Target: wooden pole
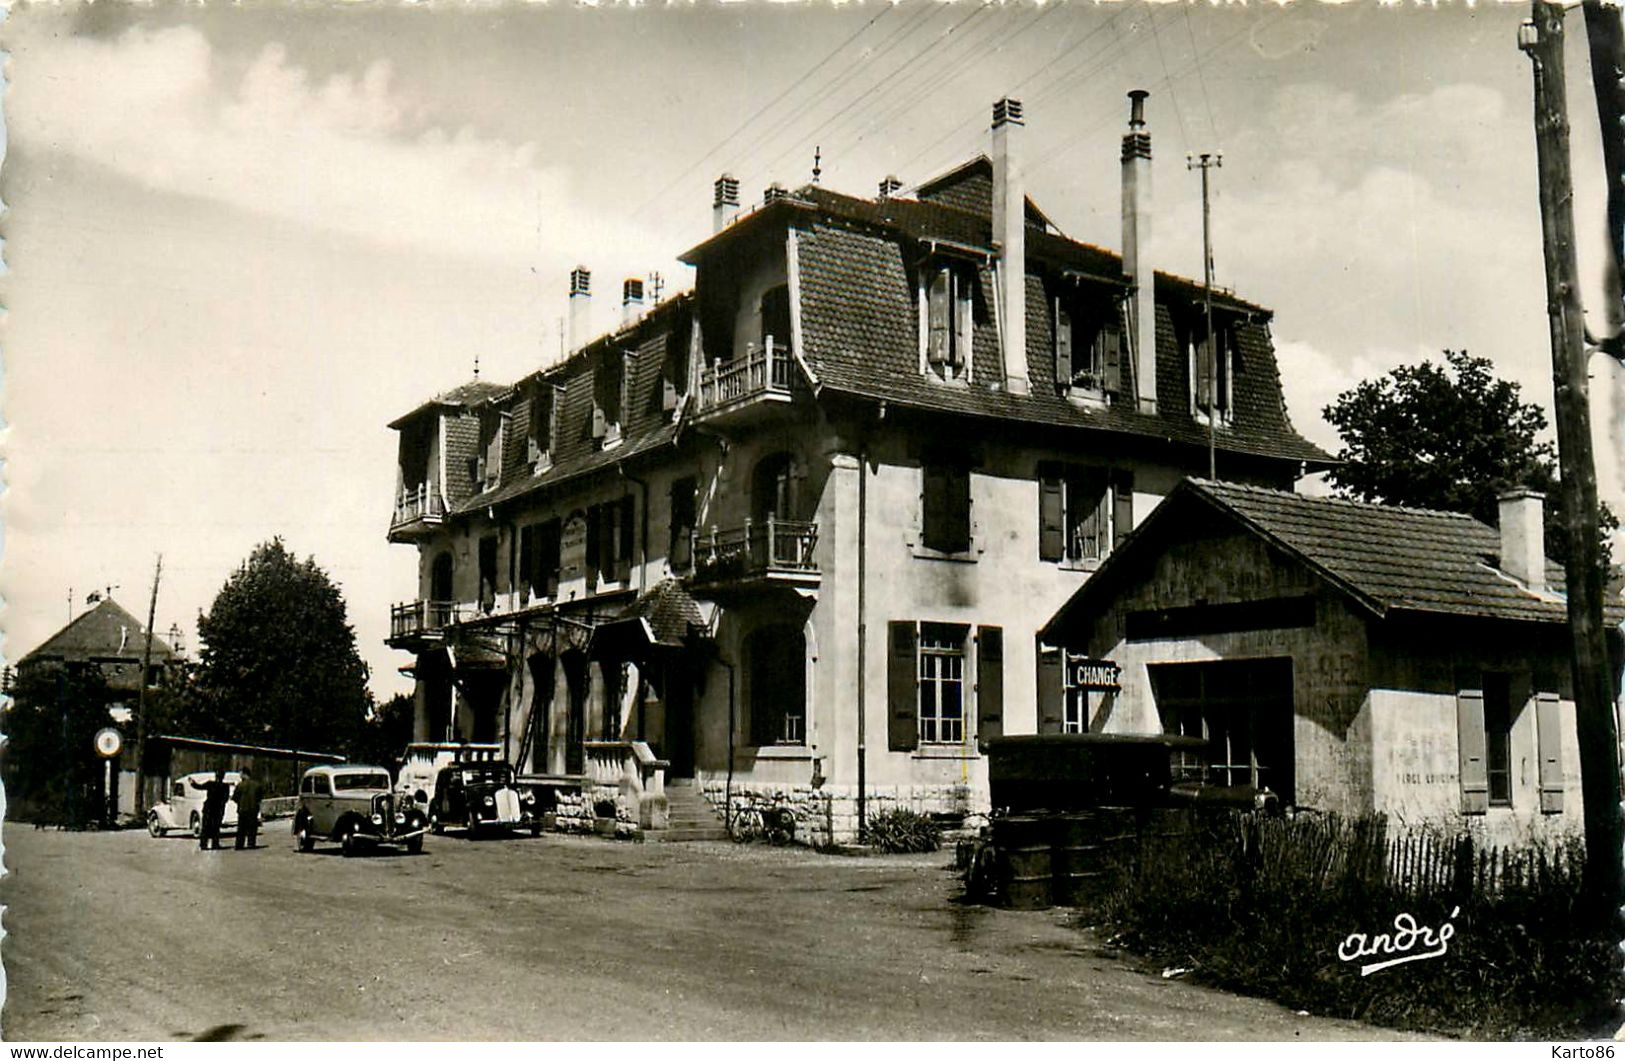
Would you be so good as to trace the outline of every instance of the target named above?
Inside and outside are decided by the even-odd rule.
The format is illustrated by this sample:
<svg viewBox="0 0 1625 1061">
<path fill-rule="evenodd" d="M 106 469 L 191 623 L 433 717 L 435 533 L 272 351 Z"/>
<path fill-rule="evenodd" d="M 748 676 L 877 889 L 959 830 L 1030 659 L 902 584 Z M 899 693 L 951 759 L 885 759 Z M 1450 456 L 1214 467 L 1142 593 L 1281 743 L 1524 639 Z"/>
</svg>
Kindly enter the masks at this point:
<svg viewBox="0 0 1625 1061">
<path fill-rule="evenodd" d="M 1554 384 L 1554 401 L 1568 557 L 1566 567 L 1567 608 L 1573 643 L 1572 661 L 1587 851 L 1586 880 L 1589 899 L 1615 909 L 1625 897 L 1625 864 L 1622 853 L 1617 737 L 1603 621 L 1603 573 L 1600 554 L 1599 504 L 1591 439 L 1587 353 L 1578 291 L 1563 53 L 1563 7 L 1543 0 L 1532 0 L 1532 18 L 1519 29 L 1519 45 L 1532 59 L 1539 187 Z"/>
<path fill-rule="evenodd" d="M 1601 138 L 1603 159 L 1608 181 L 1607 216 L 1611 256 L 1606 311 L 1607 335 L 1600 340 L 1600 349 L 1625 363 L 1625 21 L 1620 8 L 1597 0 L 1584 0 L 1583 7 Z"/>
<path fill-rule="evenodd" d="M 147 715 L 146 710 L 147 693 L 156 603 L 162 567 L 162 555 L 158 554 L 150 599 L 138 693 L 135 763 L 136 783 L 133 805 L 136 817 L 145 822 L 145 768 L 144 757 Z"/>
</svg>

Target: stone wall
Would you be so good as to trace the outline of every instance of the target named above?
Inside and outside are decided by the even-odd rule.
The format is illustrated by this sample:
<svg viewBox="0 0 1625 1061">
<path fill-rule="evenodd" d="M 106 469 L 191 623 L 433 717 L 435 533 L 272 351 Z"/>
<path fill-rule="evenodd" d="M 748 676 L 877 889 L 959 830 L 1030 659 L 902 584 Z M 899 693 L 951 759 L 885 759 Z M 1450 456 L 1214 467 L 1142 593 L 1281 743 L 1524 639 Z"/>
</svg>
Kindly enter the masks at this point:
<svg viewBox="0 0 1625 1061">
<path fill-rule="evenodd" d="M 816 847 L 857 842 L 858 803 L 856 786 L 826 784 L 816 787 L 810 785 L 782 786 L 735 781 L 732 790 L 733 812 L 787 807 L 796 818 L 795 842 Z M 988 813 L 985 787 L 967 785 L 909 785 L 869 786 L 866 792 L 866 814 L 870 820 L 888 810 L 901 808 L 928 815 L 961 816 Z M 724 816 L 729 793 L 725 781 L 707 781 L 700 786 L 703 794 L 719 816 Z"/>
</svg>

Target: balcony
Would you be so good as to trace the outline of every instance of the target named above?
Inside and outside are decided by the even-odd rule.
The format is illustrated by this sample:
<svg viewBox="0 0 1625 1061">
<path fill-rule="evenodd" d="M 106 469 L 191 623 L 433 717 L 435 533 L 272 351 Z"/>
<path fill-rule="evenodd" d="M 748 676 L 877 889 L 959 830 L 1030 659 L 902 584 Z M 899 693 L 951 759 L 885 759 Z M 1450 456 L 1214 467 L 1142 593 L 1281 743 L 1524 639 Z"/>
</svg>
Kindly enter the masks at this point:
<svg viewBox="0 0 1625 1061">
<path fill-rule="evenodd" d="M 443 523 L 445 515 L 445 502 L 438 492 L 425 482 L 414 487 L 404 489 L 396 499 L 388 536 L 391 542 L 409 542 L 430 534 Z"/>
<path fill-rule="evenodd" d="M 789 346 L 769 336 L 762 348 L 750 343 L 744 357 L 725 362 L 718 360 L 701 370 L 695 420 L 743 426 L 758 423 L 783 411 L 792 402 L 799 375 Z"/>
<path fill-rule="evenodd" d="M 764 521 L 746 521 L 743 526 L 693 535 L 693 583 L 698 586 L 716 587 L 730 585 L 742 588 L 775 584 L 803 588 L 815 588 L 821 579 L 815 556 L 817 541 L 817 524 L 813 522 L 785 520 L 771 517 Z"/>
<path fill-rule="evenodd" d="M 459 621 L 459 608 L 454 602 L 417 600 L 391 606 L 389 645 L 398 648 L 415 648 L 424 644 L 438 642 L 443 638 L 445 629 Z"/>
</svg>

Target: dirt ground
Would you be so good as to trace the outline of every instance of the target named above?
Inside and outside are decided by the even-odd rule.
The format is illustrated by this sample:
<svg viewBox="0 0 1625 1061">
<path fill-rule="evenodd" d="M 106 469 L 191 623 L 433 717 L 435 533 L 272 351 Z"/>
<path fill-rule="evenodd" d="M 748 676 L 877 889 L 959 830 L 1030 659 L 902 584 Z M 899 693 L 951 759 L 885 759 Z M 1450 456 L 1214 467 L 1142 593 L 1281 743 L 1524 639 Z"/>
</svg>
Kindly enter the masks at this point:
<svg viewBox="0 0 1625 1061">
<path fill-rule="evenodd" d="M 284 824 L 273 825 L 260 850 L 200 852 L 189 838 L 152 839 L 143 832 L 67 833 L 6 824 L 2 957 L 8 986 L 0 1028 L 6 1040 L 286 1040 L 781 1039 L 1194 1040 L 1389 1039 L 1395 1032 L 1299 1015 L 1270 1003 L 1227 995 L 1138 970 L 1071 925 L 1065 911 L 1013 912 L 958 904 L 950 855 L 856 858 L 727 843 L 638 844 L 553 835 L 472 842 L 452 833 L 430 839 L 423 854 L 344 859 L 329 845 L 297 854 Z"/>
</svg>

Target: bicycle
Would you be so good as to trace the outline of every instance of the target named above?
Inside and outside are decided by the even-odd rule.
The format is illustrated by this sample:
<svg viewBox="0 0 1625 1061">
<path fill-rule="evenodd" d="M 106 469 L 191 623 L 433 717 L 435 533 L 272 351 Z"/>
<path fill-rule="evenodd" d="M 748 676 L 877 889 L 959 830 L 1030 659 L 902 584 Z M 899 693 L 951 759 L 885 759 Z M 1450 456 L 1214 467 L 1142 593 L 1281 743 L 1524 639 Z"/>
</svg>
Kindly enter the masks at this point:
<svg viewBox="0 0 1625 1061">
<path fill-rule="evenodd" d="M 750 806 L 734 813 L 729 824 L 730 837 L 737 843 L 743 843 L 764 840 L 775 846 L 783 846 L 794 842 L 796 824 L 793 812 L 788 807 L 774 806 L 764 810 L 756 806 Z"/>
</svg>

